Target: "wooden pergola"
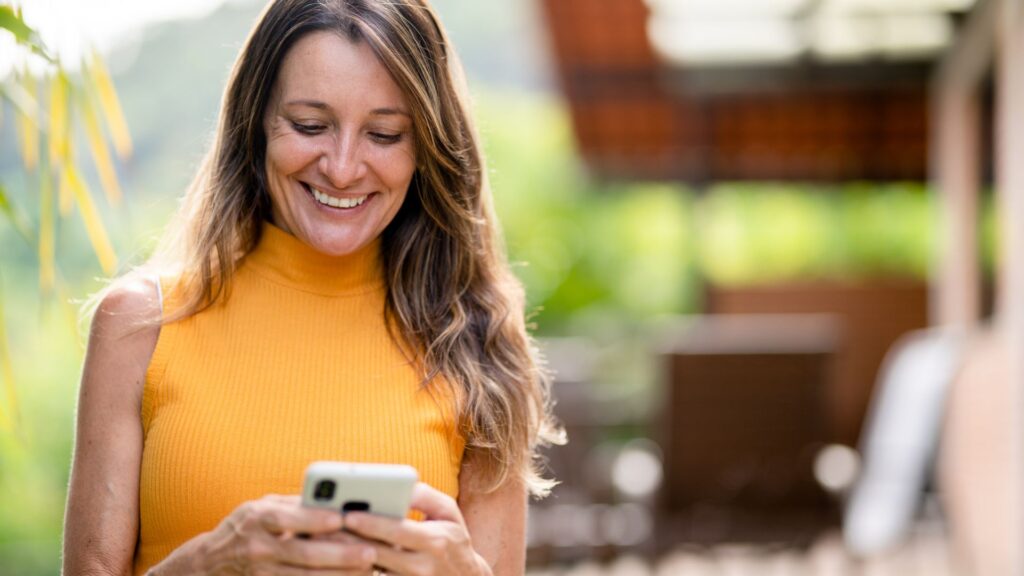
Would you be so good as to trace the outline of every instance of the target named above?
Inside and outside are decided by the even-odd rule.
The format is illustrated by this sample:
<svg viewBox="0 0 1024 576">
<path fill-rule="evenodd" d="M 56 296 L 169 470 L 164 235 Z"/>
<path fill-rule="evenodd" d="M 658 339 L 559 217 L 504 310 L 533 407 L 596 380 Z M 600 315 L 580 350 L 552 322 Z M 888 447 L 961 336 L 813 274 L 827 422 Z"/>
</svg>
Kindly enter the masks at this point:
<svg viewBox="0 0 1024 576">
<path fill-rule="evenodd" d="M 543 6 L 549 27 L 561 85 L 569 104 L 579 150 L 591 170 L 602 177 L 637 179 L 666 178 L 698 183 L 719 180 L 923 180 L 927 174 L 928 93 L 929 62 L 856 62 L 823 65 L 807 59 L 770 65 L 676 66 L 665 62 L 650 43 L 647 33 L 650 14 L 644 0 L 545 0 Z"/>
<path fill-rule="evenodd" d="M 617 179 L 666 179 L 700 184 L 724 180 L 849 181 L 931 180 L 939 196 L 941 240 L 931 281 L 930 323 L 967 331 L 973 343 L 954 389 L 945 431 L 941 477 L 955 543 L 978 574 L 1024 574 L 1024 135 L 1024 0 L 979 0 L 948 16 L 954 27 L 950 42 L 930 58 L 904 61 L 875 57 L 853 62 L 822 63 L 804 53 L 769 65 L 694 65 L 669 62 L 650 39 L 651 0 L 542 0 L 561 84 L 569 105 L 579 151 L 591 171 L 599 177 Z M 995 312 L 990 323 L 982 321 L 978 207 L 988 165 L 993 167 L 1000 230 Z"/>
</svg>

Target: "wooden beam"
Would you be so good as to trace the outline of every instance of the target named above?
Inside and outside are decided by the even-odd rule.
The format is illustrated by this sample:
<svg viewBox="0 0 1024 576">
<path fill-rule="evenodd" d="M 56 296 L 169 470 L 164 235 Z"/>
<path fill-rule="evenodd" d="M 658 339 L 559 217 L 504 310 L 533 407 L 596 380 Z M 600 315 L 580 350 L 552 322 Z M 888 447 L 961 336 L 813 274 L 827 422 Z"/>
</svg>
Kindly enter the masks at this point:
<svg viewBox="0 0 1024 576">
<path fill-rule="evenodd" d="M 979 88 L 992 67 L 996 46 L 996 41 L 994 31 L 997 27 L 1001 0 L 978 0 L 959 31 L 953 43 L 939 63 L 934 78 L 935 86 L 944 86 L 972 90 Z"/>
<path fill-rule="evenodd" d="M 931 147 L 931 176 L 939 199 L 938 251 L 933 268 L 930 305 L 930 324 L 952 326 L 965 329 L 976 325 L 980 318 L 981 284 L 978 232 L 978 206 L 980 193 L 981 117 L 978 90 L 969 91 L 946 85 L 933 95 Z"/>
<path fill-rule="evenodd" d="M 931 324 L 968 328 L 976 324 L 980 318 L 981 299 L 978 227 L 978 204 L 981 180 L 981 113 L 980 94 L 985 77 L 992 68 L 995 48 L 994 31 L 996 27 L 999 3 L 994 0 L 981 0 L 969 16 L 954 42 L 939 64 L 931 86 L 931 177 L 939 198 L 938 252 L 935 258 L 932 280 Z"/>
</svg>

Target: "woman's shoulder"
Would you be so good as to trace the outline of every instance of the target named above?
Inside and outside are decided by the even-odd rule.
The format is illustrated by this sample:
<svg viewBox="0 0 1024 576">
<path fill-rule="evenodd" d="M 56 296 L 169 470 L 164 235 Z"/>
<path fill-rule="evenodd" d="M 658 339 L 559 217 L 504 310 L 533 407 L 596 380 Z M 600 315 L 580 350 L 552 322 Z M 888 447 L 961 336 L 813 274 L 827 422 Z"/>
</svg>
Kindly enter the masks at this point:
<svg viewBox="0 0 1024 576">
<path fill-rule="evenodd" d="M 90 338 L 114 341 L 152 341 L 154 346 L 163 312 L 160 279 L 153 275 L 134 272 L 115 280 L 100 294 L 93 316 Z"/>
<path fill-rule="evenodd" d="M 159 319 L 161 311 L 161 281 L 157 275 L 134 272 L 114 280 L 102 293 L 96 311 L 96 317 L 111 317 L 128 320 Z"/>
<path fill-rule="evenodd" d="M 96 296 L 82 380 L 83 393 L 107 399 L 112 406 L 120 406 L 128 411 L 139 410 L 145 374 L 159 338 L 161 314 L 158 281 L 134 273 L 115 280 Z"/>
</svg>

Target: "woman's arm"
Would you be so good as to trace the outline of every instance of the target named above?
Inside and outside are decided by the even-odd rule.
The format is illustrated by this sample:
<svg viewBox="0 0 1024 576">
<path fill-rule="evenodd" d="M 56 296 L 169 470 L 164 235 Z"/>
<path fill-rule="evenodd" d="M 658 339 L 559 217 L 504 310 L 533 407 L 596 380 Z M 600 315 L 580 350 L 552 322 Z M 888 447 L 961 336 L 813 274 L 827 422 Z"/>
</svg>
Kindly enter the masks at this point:
<svg viewBox="0 0 1024 576">
<path fill-rule="evenodd" d="M 524 574 L 526 550 L 526 524 L 528 499 L 526 487 L 520 482 L 510 480 L 493 492 L 485 494 L 473 489 L 478 484 L 468 466 L 464 466 L 460 479 L 459 507 L 462 511 L 474 548 L 491 568 L 495 576 L 518 576 Z"/>
<path fill-rule="evenodd" d="M 138 329 L 139 322 L 159 317 L 160 309 L 155 285 L 143 279 L 123 283 L 105 297 L 93 318 L 79 392 L 75 446 L 65 520 L 63 570 L 65 575 L 130 575 L 138 528 L 138 503 L 139 471 L 142 449 L 140 410 L 145 374 L 159 334 L 159 325 Z"/>
</svg>

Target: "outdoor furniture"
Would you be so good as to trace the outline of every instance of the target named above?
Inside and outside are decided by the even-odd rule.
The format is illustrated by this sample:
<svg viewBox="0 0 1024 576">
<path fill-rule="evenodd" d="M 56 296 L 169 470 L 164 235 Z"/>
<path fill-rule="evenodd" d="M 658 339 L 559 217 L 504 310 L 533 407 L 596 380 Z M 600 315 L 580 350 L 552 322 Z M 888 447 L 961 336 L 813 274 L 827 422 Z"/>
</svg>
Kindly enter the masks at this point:
<svg viewBox="0 0 1024 576">
<path fill-rule="evenodd" d="M 884 356 L 893 344 L 908 331 L 926 327 L 928 320 L 928 289 L 924 282 L 899 279 L 877 279 L 857 281 L 795 281 L 761 286 L 708 286 L 706 298 L 706 312 L 714 314 L 831 314 L 835 320 L 838 337 L 835 350 L 834 377 L 825 391 L 825 416 L 829 441 L 855 447 L 861 435 L 861 427 Z"/>
<path fill-rule="evenodd" d="M 932 475 L 932 464 L 938 449 L 940 434 L 950 388 L 959 369 L 965 342 L 962 332 L 950 329 L 932 328 L 911 333 L 900 339 L 887 355 L 872 402 L 861 443 L 862 467 L 860 476 L 852 491 L 844 516 L 844 539 L 849 550 L 860 555 L 881 554 L 894 548 L 908 535 L 916 516 L 926 487 Z"/>
<path fill-rule="evenodd" d="M 835 508 L 813 477 L 813 458 L 827 440 L 826 395 L 839 336 L 837 320 L 827 315 L 711 315 L 685 320 L 664 339 L 661 351 L 666 369 L 661 415 L 660 443 L 664 451 L 664 481 L 661 499 L 663 519 L 673 538 L 700 542 L 787 539 L 811 536 Z"/>
</svg>

